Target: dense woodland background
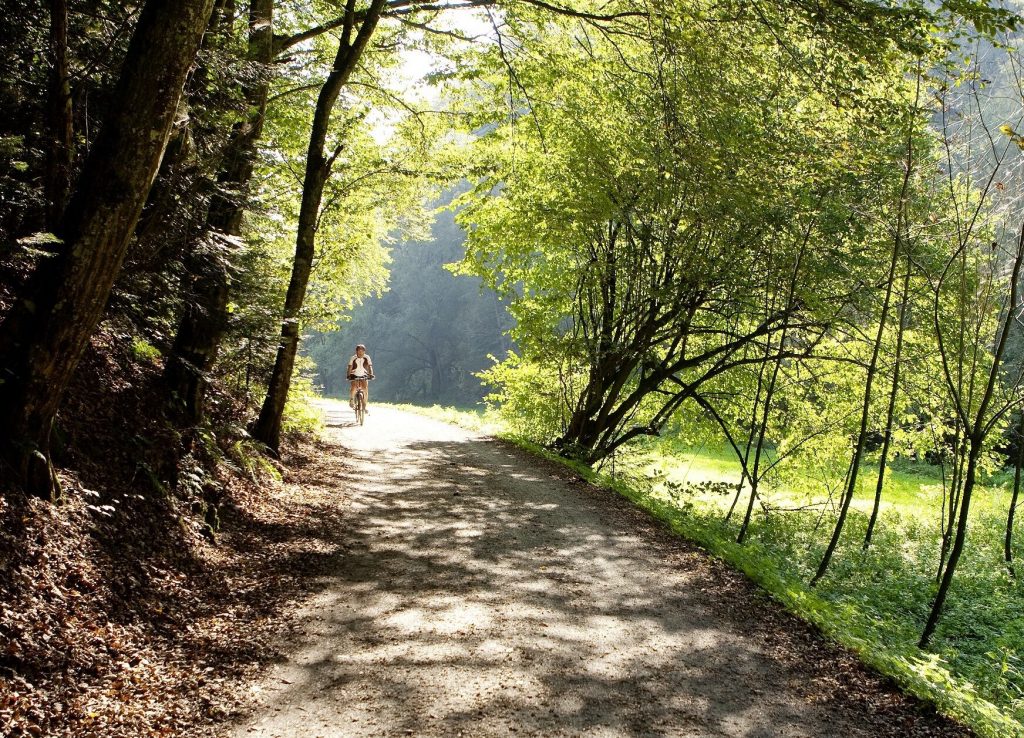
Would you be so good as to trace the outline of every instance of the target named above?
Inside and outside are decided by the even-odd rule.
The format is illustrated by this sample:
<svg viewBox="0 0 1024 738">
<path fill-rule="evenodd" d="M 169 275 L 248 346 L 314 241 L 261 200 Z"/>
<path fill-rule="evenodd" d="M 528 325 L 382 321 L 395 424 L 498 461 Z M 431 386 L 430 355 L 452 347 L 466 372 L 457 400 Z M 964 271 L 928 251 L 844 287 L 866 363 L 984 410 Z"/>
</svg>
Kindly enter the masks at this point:
<svg viewBox="0 0 1024 738">
<path fill-rule="evenodd" d="M 595 0 L 197 0 L 0 2 L 5 31 L 0 84 L 0 732 L 19 734 L 143 733 L 225 716 L 181 693 L 152 708 L 125 693 L 180 676 L 219 648 L 217 624 L 266 612 L 291 584 L 260 589 L 258 569 L 216 546 L 226 530 L 273 542 L 259 490 L 279 478 L 321 421 L 311 401 L 317 389 L 344 394 L 339 368 L 357 342 L 367 343 L 379 369 L 373 399 L 470 406 L 485 394 L 505 433 L 608 482 L 747 572 L 776 596 L 910 689 L 989 735 L 1021 734 L 1024 717 L 1024 593 L 1017 569 L 1024 429 L 1024 292 L 1024 96 L 1019 4 L 979 0 L 599 2 Z"/>
</svg>

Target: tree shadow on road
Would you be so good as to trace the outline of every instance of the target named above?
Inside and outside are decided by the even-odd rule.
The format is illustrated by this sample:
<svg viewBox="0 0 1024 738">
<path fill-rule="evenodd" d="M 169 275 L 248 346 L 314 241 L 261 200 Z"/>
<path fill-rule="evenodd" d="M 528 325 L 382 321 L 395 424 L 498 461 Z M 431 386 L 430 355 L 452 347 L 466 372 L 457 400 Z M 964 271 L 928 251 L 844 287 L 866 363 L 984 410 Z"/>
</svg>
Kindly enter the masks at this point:
<svg viewBox="0 0 1024 738">
<path fill-rule="evenodd" d="M 344 547 L 331 564 L 281 678 L 267 689 L 267 712 L 250 723 L 284 736 L 349 724 L 352 734 L 481 735 L 872 735 L 966 735 L 970 734 L 908 699 L 762 597 L 757 590 L 706 555 L 669 534 L 626 501 L 572 479 L 571 473 L 494 440 L 473 439 L 462 442 L 417 442 L 398 447 L 385 458 L 371 451 L 348 451 L 349 467 L 334 468 L 321 485 L 353 491 L 353 510 L 344 527 Z"/>
</svg>

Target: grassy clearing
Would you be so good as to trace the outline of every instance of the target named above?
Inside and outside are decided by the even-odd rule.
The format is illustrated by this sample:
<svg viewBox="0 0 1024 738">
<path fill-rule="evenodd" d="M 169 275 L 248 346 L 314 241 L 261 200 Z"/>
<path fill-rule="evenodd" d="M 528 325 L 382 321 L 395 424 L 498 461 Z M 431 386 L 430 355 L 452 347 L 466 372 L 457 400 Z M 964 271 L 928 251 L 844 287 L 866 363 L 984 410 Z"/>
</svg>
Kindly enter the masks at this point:
<svg viewBox="0 0 1024 738">
<path fill-rule="evenodd" d="M 578 472 L 597 484 L 614 489 L 671 526 L 673 530 L 736 566 L 788 607 L 861 656 L 865 662 L 896 680 L 905 690 L 935 703 L 942 711 L 966 722 L 983 736 L 1024 736 L 1024 618 L 1021 614 L 1024 586 L 1003 566 L 1001 544 L 1009 479 L 1005 474 L 992 475 L 978 493 L 967 548 L 931 652 L 922 652 L 916 645 L 932 597 L 940 543 L 941 476 L 924 463 L 900 463 L 890 471 L 884 494 L 885 503 L 873 545 L 865 552 L 861 546 L 874 489 L 876 467 L 865 465 L 862 487 L 829 575 L 814 589 L 806 586 L 823 552 L 834 518 L 832 504 L 793 487 L 814 488 L 815 473 L 808 470 L 806 484 L 766 490 L 767 510 L 757 506 L 746 545 L 735 544 L 739 516 L 724 520 L 732 495 L 707 482 L 726 482 L 734 488 L 739 479 L 739 464 L 727 449 L 693 449 L 661 444 L 617 458 L 613 477 L 611 463 L 596 471 L 574 464 Z M 478 411 L 403 406 L 408 410 L 504 437 L 540 455 L 552 456 L 540 448 L 506 433 L 499 417 Z M 802 510 L 781 512 L 780 508 L 809 506 Z"/>
<path fill-rule="evenodd" d="M 685 485 L 694 485 L 708 481 L 735 484 L 740 480 L 741 468 L 732 449 L 705 447 L 695 449 L 666 442 L 640 452 L 633 452 L 621 460 L 635 474 L 637 469 L 647 476 L 662 473 L 670 481 Z M 887 470 L 882 503 L 883 510 L 913 515 L 937 525 L 943 490 L 941 474 L 937 468 L 927 463 L 896 460 Z M 972 505 L 972 512 L 978 516 L 993 514 L 1003 515 L 1009 502 L 1009 489 L 1013 475 L 1001 472 L 988 477 L 979 489 Z M 821 485 L 808 473 L 801 493 L 786 487 L 765 490 L 773 504 L 805 504 L 823 501 L 820 492 Z M 852 508 L 870 514 L 877 477 L 877 460 L 863 464 L 859 477 L 860 491 L 852 504 Z"/>
</svg>

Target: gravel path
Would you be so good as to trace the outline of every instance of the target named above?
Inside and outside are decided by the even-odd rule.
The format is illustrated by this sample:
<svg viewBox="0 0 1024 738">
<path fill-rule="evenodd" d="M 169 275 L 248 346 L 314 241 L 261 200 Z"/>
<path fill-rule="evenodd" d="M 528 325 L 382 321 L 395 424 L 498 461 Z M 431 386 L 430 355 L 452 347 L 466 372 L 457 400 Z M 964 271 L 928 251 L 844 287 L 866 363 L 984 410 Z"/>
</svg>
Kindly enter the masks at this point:
<svg viewBox="0 0 1024 738">
<path fill-rule="evenodd" d="M 970 735 L 906 698 L 789 616 L 725 566 L 667 533 L 621 499 L 573 479 L 570 473 L 497 441 L 415 415 L 377 407 L 362 428 L 354 427 L 348 406 L 326 402 L 334 456 L 303 472 L 318 485 L 335 487 L 349 527 L 338 534 L 346 550 L 339 567 L 304 604 L 291 637 L 282 635 L 283 660 L 252 686 L 257 709 L 227 734 L 241 738 L 253 736 L 805 736 Z"/>
</svg>

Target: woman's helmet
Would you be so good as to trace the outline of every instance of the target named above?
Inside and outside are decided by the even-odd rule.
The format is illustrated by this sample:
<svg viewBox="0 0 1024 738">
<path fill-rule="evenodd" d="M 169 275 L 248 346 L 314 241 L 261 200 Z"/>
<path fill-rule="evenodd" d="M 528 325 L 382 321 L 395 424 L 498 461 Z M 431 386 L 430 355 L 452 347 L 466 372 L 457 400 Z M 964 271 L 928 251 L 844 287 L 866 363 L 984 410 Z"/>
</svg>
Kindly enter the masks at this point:
<svg viewBox="0 0 1024 738">
<path fill-rule="evenodd" d="M 356 346 L 356 350 L 363 349 L 365 352 L 366 348 L 365 345 L 361 344 L 359 344 Z"/>
</svg>

